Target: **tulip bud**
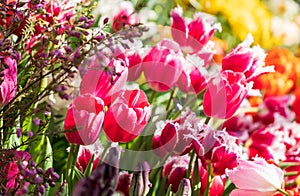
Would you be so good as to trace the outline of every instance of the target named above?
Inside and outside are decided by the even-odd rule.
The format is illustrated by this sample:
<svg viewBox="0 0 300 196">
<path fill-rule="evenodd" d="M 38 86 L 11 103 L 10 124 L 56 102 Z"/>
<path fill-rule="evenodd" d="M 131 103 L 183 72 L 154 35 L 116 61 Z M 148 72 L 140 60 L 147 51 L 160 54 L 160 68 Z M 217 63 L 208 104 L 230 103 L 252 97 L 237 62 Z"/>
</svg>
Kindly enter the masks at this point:
<svg viewBox="0 0 300 196">
<path fill-rule="evenodd" d="M 115 192 L 118 180 L 119 166 L 120 151 L 118 148 L 114 147 L 112 148 L 111 148 L 109 152 L 101 164 L 94 170 L 90 176 L 86 178 L 82 178 L 77 184 L 73 191 L 72 195 L 76 196 L 85 195 L 111 195 Z"/>
<path fill-rule="evenodd" d="M 190 180 L 185 178 L 183 179 L 182 179 L 179 185 L 178 190 L 176 193 L 176 196 L 190 196 L 191 194 L 191 189 Z"/>
<path fill-rule="evenodd" d="M 129 193 L 131 196 L 144 196 L 148 193 L 150 188 L 152 185 L 150 182 L 148 177 L 149 177 L 150 168 L 147 162 L 142 162 L 137 165 L 136 169 L 133 174 L 131 183 Z"/>
</svg>

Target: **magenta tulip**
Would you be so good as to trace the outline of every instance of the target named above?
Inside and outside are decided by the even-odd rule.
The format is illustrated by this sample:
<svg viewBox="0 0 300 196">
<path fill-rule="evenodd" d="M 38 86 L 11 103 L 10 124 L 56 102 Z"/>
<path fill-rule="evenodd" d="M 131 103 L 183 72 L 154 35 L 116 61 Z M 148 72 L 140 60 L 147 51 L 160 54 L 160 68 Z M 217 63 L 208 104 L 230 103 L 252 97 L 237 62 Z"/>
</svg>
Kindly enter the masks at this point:
<svg viewBox="0 0 300 196">
<path fill-rule="evenodd" d="M 151 115 L 151 107 L 144 92 L 141 90 L 125 90 L 119 94 L 107 111 L 104 122 L 104 131 L 108 139 L 114 142 L 129 142 L 136 138 L 142 131 L 146 125 Z"/>
<path fill-rule="evenodd" d="M 250 88 L 250 84 L 246 83 L 245 76 L 241 73 L 236 73 L 230 70 L 221 72 L 221 74 L 213 78 L 208 82 L 208 86 L 204 96 L 203 104 L 204 112 L 207 116 L 225 119 L 229 118 L 234 115 L 234 114 L 239 107 L 242 102 L 247 95 Z"/>
<path fill-rule="evenodd" d="M 178 80 L 176 84 L 182 92 L 187 93 L 193 94 L 197 94 L 201 92 L 206 86 L 207 84 L 205 76 L 205 71 L 199 67 L 198 67 L 193 63 L 189 61 L 186 61 L 185 65 L 184 63 L 183 71 Z"/>
<path fill-rule="evenodd" d="M 104 117 L 104 103 L 102 99 L 94 96 L 90 94 L 86 94 L 78 96 L 74 99 L 72 104 L 69 107 L 66 117 L 64 127 L 66 132 L 65 135 L 67 139 L 70 143 L 83 145 L 87 145 L 95 143 L 99 136 L 101 129 Z"/>
<path fill-rule="evenodd" d="M 153 90 L 157 91 L 162 92 L 166 91 L 175 86 L 176 83 L 182 72 L 182 68 L 184 64 L 185 60 L 182 53 L 181 53 L 179 45 L 171 40 L 165 39 L 152 48 L 148 54 L 144 57 L 143 62 L 143 68 L 146 80 L 148 84 Z"/>
<path fill-rule="evenodd" d="M 271 72 L 275 69 L 271 66 L 264 66 L 265 64 L 265 59 L 266 55 L 263 49 L 258 46 L 255 46 L 251 48 L 250 47 L 253 41 L 253 37 L 251 35 L 247 35 L 249 36 L 241 43 L 233 49 L 223 58 L 222 63 L 222 69 L 225 70 L 231 70 L 235 72 L 237 72 L 244 73 L 248 81 L 262 74 L 262 73 Z"/>
<path fill-rule="evenodd" d="M 2 81 L 0 85 L 0 107 L 7 104 L 8 103 L 12 100 L 16 93 L 17 87 L 17 67 L 16 60 L 11 58 L 12 57 L 5 56 L 3 60 L 4 68 L 4 69 L 2 72 Z"/>
<path fill-rule="evenodd" d="M 171 11 L 172 22 L 171 29 L 173 39 L 178 43 L 185 52 L 190 53 L 196 53 L 202 50 L 203 48 L 208 42 L 213 35 L 216 30 L 221 28 L 219 24 L 213 24 L 213 20 L 207 16 L 203 14 L 199 13 L 195 14 L 194 18 L 191 22 L 187 23 L 187 22 L 182 16 L 182 9 L 179 7 Z"/>
<path fill-rule="evenodd" d="M 80 88 L 80 93 L 82 94 L 89 93 L 101 98 L 104 101 L 105 105 L 109 105 L 111 102 L 111 97 L 112 95 L 121 91 L 124 86 L 127 79 L 128 73 L 128 69 L 126 63 L 121 59 L 109 61 L 106 58 L 100 59 L 104 62 L 97 62 L 100 60 L 94 56 L 91 60 L 91 64 L 86 72 L 82 77 L 82 80 Z M 101 67 L 102 65 L 106 66 L 105 68 Z"/>
</svg>

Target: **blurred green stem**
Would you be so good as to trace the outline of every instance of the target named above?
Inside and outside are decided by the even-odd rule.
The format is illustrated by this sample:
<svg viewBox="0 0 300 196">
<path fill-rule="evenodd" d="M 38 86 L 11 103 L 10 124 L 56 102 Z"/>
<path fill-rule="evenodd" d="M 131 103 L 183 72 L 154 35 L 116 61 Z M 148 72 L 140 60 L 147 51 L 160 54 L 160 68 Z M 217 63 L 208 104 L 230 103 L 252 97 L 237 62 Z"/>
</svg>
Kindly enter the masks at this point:
<svg viewBox="0 0 300 196">
<path fill-rule="evenodd" d="M 211 174 L 212 166 L 210 162 L 209 162 L 207 167 L 208 169 L 207 170 L 208 174 L 207 179 L 207 185 L 205 191 L 204 196 L 209 196 L 209 190 L 211 182 L 212 177 Z"/>
<path fill-rule="evenodd" d="M 76 162 L 79 149 L 79 147 L 80 145 L 71 144 L 70 149 L 69 156 L 68 154 L 67 167 L 66 176 L 66 180 L 68 184 L 70 192 L 71 194 L 73 187 L 72 188 L 73 173 L 73 169 L 74 171 L 73 167 L 75 167 L 75 164 Z"/>
</svg>

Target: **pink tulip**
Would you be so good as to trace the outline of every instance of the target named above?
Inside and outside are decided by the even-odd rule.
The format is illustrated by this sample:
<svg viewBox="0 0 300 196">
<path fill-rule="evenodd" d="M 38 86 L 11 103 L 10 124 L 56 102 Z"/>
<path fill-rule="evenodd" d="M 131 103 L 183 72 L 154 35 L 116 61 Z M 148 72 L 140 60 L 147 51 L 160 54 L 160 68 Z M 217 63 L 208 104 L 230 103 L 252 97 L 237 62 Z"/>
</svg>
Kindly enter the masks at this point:
<svg viewBox="0 0 300 196">
<path fill-rule="evenodd" d="M 234 114 L 239 107 L 242 102 L 247 95 L 250 88 L 250 84 L 246 83 L 245 77 L 242 73 L 234 72 L 230 70 L 222 71 L 221 74 L 211 79 L 208 83 L 208 87 L 204 95 L 203 106 L 204 112 L 207 116 L 219 118 L 224 119 L 229 118 L 234 115 Z"/>
<path fill-rule="evenodd" d="M 200 69 L 202 68 L 197 66 L 192 62 L 187 60 L 184 65 L 183 67 L 183 71 L 178 80 L 176 84 L 182 92 L 186 93 L 197 94 L 201 92 L 206 86 L 207 85 L 206 80 L 204 73 L 205 73 L 204 69 Z"/>
<path fill-rule="evenodd" d="M 97 140 L 93 145 L 85 146 L 80 146 L 76 163 L 76 167 L 83 173 L 84 173 L 94 153 L 93 165 L 92 166 L 92 170 L 94 170 L 97 166 L 103 150 L 103 148 L 99 140 Z"/>
<path fill-rule="evenodd" d="M 8 103 L 12 100 L 16 93 L 17 87 L 17 67 L 16 60 L 10 57 L 6 56 L 5 56 L 2 63 L 4 64 L 4 69 L 2 73 L 3 74 L 2 79 L 3 80 L 0 85 L 0 107 L 7 104 Z"/>
<path fill-rule="evenodd" d="M 181 155 L 189 153 L 193 147 L 193 141 L 195 140 L 199 141 L 202 136 L 199 132 L 202 128 L 202 124 L 198 121 L 201 121 L 197 118 L 195 114 L 189 110 L 184 112 L 181 117 L 177 119 L 172 121 L 168 121 L 164 124 L 158 124 L 157 130 L 155 131 L 154 136 L 152 142 L 152 147 L 155 153 L 162 157 L 169 153 L 177 155 Z"/>
<path fill-rule="evenodd" d="M 253 42 L 253 38 L 251 35 L 247 35 L 249 36 L 241 43 L 233 49 L 223 58 L 222 63 L 222 69 L 225 70 L 231 70 L 235 72 L 237 72 L 244 73 L 247 79 L 247 80 L 251 80 L 256 77 L 264 73 L 270 72 L 274 72 L 274 67 L 272 66 L 265 66 L 264 68 L 265 62 L 264 62 L 266 55 L 263 49 L 258 46 L 253 46 L 255 47 L 250 48 L 250 46 Z"/>
<path fill-rule="evenodd" d="M 128 64 L 128 76 L 127 80 L 130 81 L 136 81 L 140 76 L 142 72 L 142 59 L 140 55 L 137 51 L 124 51 L 124 49 L 118 48 L 117 47 L 115 52 L 117 53 L 116 58 L 120 58 L 121 59 Z"/>
<path fill-rule="evenodd" d="M 144 92 L 141 90 L 125 90 L 120 93 L 116 99 L 109 108 L 106 114 L 104 122 L 104 131 L 108 139 L 114 142 L 127 142 L 131 141 L 137 137 L 142 131 L 146 125 L 151 115 L 151 107 Z"/>
<path fill-rule="evenodd" d="M 132 5 L 132 3 L 124 2 L 123 2 L 119 5 L 120 9 L 113 17 L 112 28 L 114 31 L 118 31 L 122 29 L 127 25 L 130 25 L 138 22 L 138 20 L 136 14 L 134 13 L 134 9 Z"/>
<path fill-rule="evenodd" d="M 202 49 L 208 42 L 213 35 L 218 28 L 220 31 L 220 25 L 213 25 L 213 21 L 203 14 L 199 13 L 195 14 L 194 18 L 191 22 L 187 23 L 187 22 L 182 16 L 182 8 L 178 7 L 171 11 L 172 22 L 171 29 L 172 36 L 175 41 L 182 47 L 183 51 L 189 53 L 193 53 L 201 51 Z"/>
<path fill-rule="evenodd" d="M 69 107 L 66 117 L 65 121 L 64 126 L 66 132 L 65 135 L 67 139 L 70 143 L 83 145 L 87 145 L 95 143 L 99 136 L 101 129 L 104 117 L 104 103 L 102 99 L 94 96 L 90 94 L 85 94 L 77 97 L 73 100 L 73 103 Z"/>
<path fill-rule="evenodd" d="M 224 175 L 225 176 L 216 175 L 218 176 L 214 176 L 211 183 L 209 190 L 209 196 L 222 196 L 223 194 L 226 181 L 226 176 Z"/>
<path fill-rule="evenodd" d="M 214 174 L 218 175 L 222 175 L 225 174 L 225 170 L 228 169 L 233 169 L 237 164 L 237 154 L 229 150 L 225 145 L 222 145 L 214 148 L 213 148 L 212 152 L 211 161 Z"/>
<path fill-rule="evenodd" d="M 271 195 L 276 192 L 277 189 L 280 189 L 284 180 L 284 174 L 282 170 L 278 167 L 273 164 L 269 164 L 266 160 L 262 158 L 256 157 L 254 161 L 238 160 L 238 166 L 232 170 L 227 170 L 226 174 L 230 180 L 230 181 L 234 183 L 238 189 L 233 191 L 230 195 Z"/>
<path fill-rule="evenodd" d="M 167 179 L 167 187 L 170 185 L 172 185 L 171 189 L 173 192 L 177 192 L 179 185 L 182 179 L 184 179 L 186 171 L 188 170 L 189 161 L 189 156 L 185 155 L 186 156 L 176 156 L 168 158 L 168 159 L 166 162 L 162 171 L 162 177 L 168 176 Z"/>
<path fill-rule="evenodd" d="M 111 97 L 112 95 L 121 91 L 124 86 L 127 79 L 128 73 L 128 69 L 126 63 L 121 59 L 109 61 L 107 58 L 102 58 L 101 61 L 96 57 L 92 57 L 90 60 L 90 65 L 87 70 L 85 74 L 83 74 L 80 89 L 81 94 L 89 93 L 101 98 L 104 101 L 105 105 L 109 105 L 111 102 Z"/>
<path fill-rule="evenodd" d="M 121 194 L 125 196 L 129 196 L 130 184 L 131 184 L 132 174 L 130 174 L 126 171 L 123 171 L 119 173 L 118 183 L 117 186 L 116 191 Z"/>
<path fill-rule="evenodd" d="M 167 91 L 175 85 L 182 72 L 182 68 L 185 61 L 183 55 L 180 50 L 179 45 L 175 42 L 165 39 L 152 48 L 148 54 L 144 57 L 143 62 L 143 67 L 146 80 L 148 84 L 153 90 L 161 92 Z"/>
</svg>

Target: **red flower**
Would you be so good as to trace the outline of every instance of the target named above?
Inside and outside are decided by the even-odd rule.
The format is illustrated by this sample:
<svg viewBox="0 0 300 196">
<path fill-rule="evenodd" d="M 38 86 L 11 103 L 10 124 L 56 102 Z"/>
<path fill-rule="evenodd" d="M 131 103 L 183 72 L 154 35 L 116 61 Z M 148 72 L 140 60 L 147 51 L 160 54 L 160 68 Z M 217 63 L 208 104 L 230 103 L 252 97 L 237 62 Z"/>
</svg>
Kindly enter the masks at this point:
<svg viewBox="0 0 300 196">
<path fill-rule="evenodd" d="M 244 73 L 248 81 L 249 80 L 250 80 L 262 74 L 262 73 L 273 72 L 274 70 L 275 69 L 271 66 L 264 66 L 265 64 L 265 59 L 266 55 L 263 49 L 258 46 L 255 46 L 251 48 L 250 47 L 253 41 L 253 37 L 249 35 L 248 36 L 242 43 L 241 43 L 233 49 L 223 58 L 222 63 L 222 69 L 225 70 L 231 70 L 235 72 L 237 72 Z"/>
<path fill-rule="evenodd" d="M 151 49 L 149 53 L 145 57 L 143 61 L 143 67 L 146 80 L 149 85 L 152 89 L 156 91 L 163 92 L 168 90 L 174 86 L 182 72 L 182 68 L 185 61 L 183 56 L 177 43 L 170 40 L 163 40 Z"/>
<path fill-rule="evenodd" d="M 82 94 L 89 93 L 101 98 L 104 101 L 105 105 L 109 105 L 111 102 L 111 97 L 112 95 L 121 91 L 124 86 L 127 79 L 128 74 L 128 70 L 124 61 L 122 60 L 115 60 L 109 61 L 106 57 L 101 58 L 101 62 L 97 57 L 93 57 L 89 60 L 91 61 L 87 71 L 82 77 L 82 81 L 80 87 L 80 93 Z M 105 66 L 103 67 L 100 66 Z"/>
<path fill-rule="evenodd" d="M 137 17 L 134 13 L 134 9 L 131 3 L 123 2 L 125 3 L 121 3 L 121 5 L 117 5 L 121 7 L 121 8 L 118 13 L 113 16 L 112 28 L 114 31 L 118 31 L 125 27 L 126 25 L 130 25 L 138 22 Z"/>
<path fill-rule="evenodd" d="M 0 107 L 8 103 L 12 100 L 16 93 L 17 87 L 17 67 L 16 60 L 11 58 L 12 57 L 5 56 L 3 61 L 1 62 L 0 60 L 0 63 L 4 65 L 4 69 L 2 72 L 3 75 L 2 80 L 3 80 L 0 85 Z"/>
<path fill-rule="evenodd" d="M 164 166 L 162 173 L 162 176 L 163 178 L 168 175 L 167 180 L 167 186 L 172 185 L 171 189 L 173 192 L 177 192 L 178 188 L 179 185 L 182 179 L 184 179 L 186 171 L 188 170 L 189 162 L 189 156 L 185 155 L 186 156 L 181 156 L 171 157 L 169 158 Z"/>
<path fill-rule="evenodd" d="M 176 84 L 182 92 L 187 93 L 197 94 L 201 92 L 206 86 L 207 85 L 205 76 L 206 70 L 200 66 L 196 66 L 195 63 L 187 60 L 184 65 L 183 67 L 183 71 L 178 80 Z"/>
<path fill-rule="evenodd" d="M 212 155 L 211 160 L 214 174 L 218 175 L 222 175 L 225 174 L 226 167 L 228 169 L 233 169 L 237 164 L 237 154 L 229 150 L 225 145 L 220 145 L 222 146 L 215 147 L 212 151 Z"/>
<path fill-rule="evenodd" d="M 199 13 L 195 14 L 194 18 L 191 22 L 187 24 L 187 23 L 182 16 L 182 9 L 179 7 L 171 11 L 172 22 L 171 29 L 173 39 L 178 43 L 185 52 L 190 53 L 195 53 L 201 51 L 204 46 L 206 45 L 217 29 L 220 29 L 219 25 L 212 25 L 213 21 L 209 18 L 203 14 Z"/>
<path fill-rule="evenodd" d="M 131 141 L 137 137 L 141 133 L 143 129 L 146 125 L 151 115 L 151 108 L 149 103 L 145 94 L 142 90 L 125 90 L 120 93 L 116 99 L 109 108 L 106 114 L 104 122 L 104 131 L 109 140 L 116 142 L 127 142 Z"/>
<path fill-rule="evenodd" d="M 246 83 L 245 77 L 242 73 L 234 72 L 230 70 L 222 71 L 221 74 L 211 79 L 208 83 L 208 87 L 204 95 L 203 106 L 204 112 L 207 116 L 225 119 L 231 117 L 236 111 L 246 96 L 250 88 L 250 84 Z"/>
<path fill-rule="evenodd" d="M 83 173 L 84 173 L 91 159 L 93 154 L 94 154 L 93 164 L 92 166 L 92 170 L 94 170 L 97 166 L 103 150 L 103 148 L 99 141 L 98 143 L 97 140 L 93 145 L 85 146 L 80 146 L 76 163 L 76 167 Z"/>
<path fill-rule="evenodd" d="M 90 94 L 86 94 L 78 96 L 74 99 L 72 104 L 69 107 L 66 117 L 64 127 L 66 131 L 65 135 L 67 139 L 70 143 L 83 145 L 87 145 L 92 144 L 98 139 L 103 121 L 104 117 L 104 103 L 102 99 L 94 96 Z"/>
</svg>

